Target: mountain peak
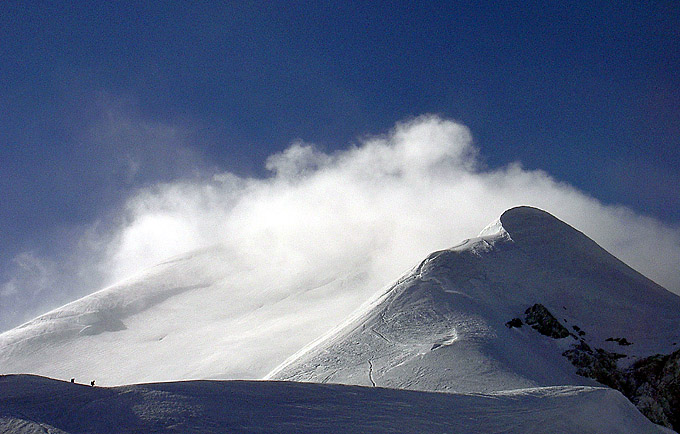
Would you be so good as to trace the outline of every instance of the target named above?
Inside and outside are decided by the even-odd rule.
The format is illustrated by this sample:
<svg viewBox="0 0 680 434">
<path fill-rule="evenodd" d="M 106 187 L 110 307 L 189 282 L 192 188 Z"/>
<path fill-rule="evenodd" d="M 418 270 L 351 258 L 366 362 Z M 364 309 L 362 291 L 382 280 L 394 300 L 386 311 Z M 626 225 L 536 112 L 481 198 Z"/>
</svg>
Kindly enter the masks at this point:
<svg viewBox="0 0 680 434">
<path fill-rule="evenodd" d="M 504 222 L 509 222 L 513 221 L 520 222 L 536 221 L 540 219 L 551 219 L 558 220 L 549 213 L 536 207 L 526 206 L 522 206 L 518 206 L 508 209 L 502 213 L 500 218 Z"/>
<path fill-rule="evenodd" d="M 529 206 L 517 206 L 504 211 L 498 219 L 490 224 L 482 230 L 478 237 L 484 239 L 493 238 L 500 235 L 510 239 L 521 246 L 536 248 L 548 245 L 570 244 L 578 250 L 599 250 L 599 246 L 579 231 L 544 210 Z"/>
<path fill-rule="evenodd" d="M 626 266 L 591 239 L 580 231 L 547 212 L 540 209 L 528 206 L 519 206 L 507 210 L 502 214 L 498 221 L 504 230 L 512 240 L 516 246 L 523 249 L 525 253 L 542 261 L 554 261 L 563 262 L 576 261 L 588 268 L 592 268 L 595 264 L 599 267 L 605 265 L 620 268 Z"/>
<path fill-rule="evenodd" d="M 611 255 L 584 234 L 545 211 L 523 205 L 508 210 L 478 235 L 450 249 L 432 253 L 422 263 L 343 325 L 292 357 L 269 374 L 268 378 L 283 380 L 333 382 L 440 391 L 481 392 L 516 388 L 587 383 L 561 355 L 569 343 L 578 341 L 576 334 L 580 329 L 594 347 L 622 351 L 611 342 L 617 337 L 635 343 L 626 347 L 626 364 L 651 354 L 668 352 L 677 340 L 680 299 L 647 279 Z M 552 347 L 538 335 L 508 327 L 507 323 L 538 303 L 556 315 L 555 319 L 567 332 L 566 341 Z"/>
<path fill-rule="evenodd" d="M 547 237 L 552 241 L 567 235 L 570 240 L 575 237 L 579 239 L 588 239 L 587 237 L 575 229 L 549 213 L 540 209 L 528 206 L 519 206 L 506 210 L 500 217 L 500 221 L 504 229 L 509 233 L 513 240 L 517 242 L 528 241 L 537 241 L 536 238 L 540 238 L 545 242 Z"/>
</svg>

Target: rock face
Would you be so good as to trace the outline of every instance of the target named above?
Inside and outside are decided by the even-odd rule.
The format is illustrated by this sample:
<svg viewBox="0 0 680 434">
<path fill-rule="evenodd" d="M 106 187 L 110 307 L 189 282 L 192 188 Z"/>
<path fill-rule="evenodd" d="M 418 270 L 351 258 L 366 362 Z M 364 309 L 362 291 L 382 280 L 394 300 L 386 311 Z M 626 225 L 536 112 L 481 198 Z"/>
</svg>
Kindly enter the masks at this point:
<svg viewBox="0 0 680 434">
<path fill-rule="evenodd" d="M 523 323 L 521 319 L 516 317 L 505 323 L 506 327 L 511 328 L 518 328 L 522 327 Z"/>
<path fill-rule="evenodd" d="M 680 431 L 680 350 L 668 355 L 655 355 L 639 360 L 627 369 L 622 369 L 617 366 L 617 360 L 627 356 L 621 354 L 608 352 L 600 348 L 592 349 L 583 341 L 563 354 L 577 367 L 577 374 L 592 378 L 603 384 L 620 391 L 647 417 L 653 422 Z"/>
<path fill-rule="evenodd" d="M 583 339 L 579 343 L 562 354 L 577 368 L 577 374 L 594 379 L 601 383 L 618 390 L 622 390 L 625 380 L 624 376 L 617 366 L 617 360 L 627 356 L 624 354 L 612 353 L 600 348 L 592 349 Z"/>
<path fill-rule="evenodd" d="M 529 325 L 543 335 L 556 339 L 566 338 L 570 335 L 569 331 L 541 304 L 536 304 L 525 311 L 525 321 L 527 325 Z"/>
<path fill-rule="evenodd" d="M 618 366 L 618 361 L 627 357 L 626 354 L 611 352 L 601 348 L 592 348 L 583 338 L 562 354 L 577 368 L 576 374 L 594 379 L 600 383 L 620 391 L 647 417 L 653 422 L 680 431 L 680 349 L 668 355 L 655 355 L 637 360 L 630 367 L 623 369 Z M 542 305 L 536 304 L 526 310 L 526 322 L 541 334 L 556 339 L 564 338 L 570 335 L 567 329 Z M 607 338 L 604 342 L 614 342 L 623 347 L 634 345 L 625 338 Z M 572 326 L 583 337 L 586 333 L 577 326 Z M 505 325 L 519 319 L 515 318 Z"/>
<path fill-rule="evenodd" d="M 680 349 L 669 355 L 656 355 L 637 361 L 626 373 L 626 383 L 623 392 L 638 408 L 644 415 L 654 422 L 676 430 L 680 432 Z"/>
<path fill-rule="evenodd" d="M 627 346 L 632 345 L 632 343 L 627 341 L 627 339 L 625 338 L 608 338 L 604 341 L 616 342 L 620 345 L 623 346 Z"/>
</svg>

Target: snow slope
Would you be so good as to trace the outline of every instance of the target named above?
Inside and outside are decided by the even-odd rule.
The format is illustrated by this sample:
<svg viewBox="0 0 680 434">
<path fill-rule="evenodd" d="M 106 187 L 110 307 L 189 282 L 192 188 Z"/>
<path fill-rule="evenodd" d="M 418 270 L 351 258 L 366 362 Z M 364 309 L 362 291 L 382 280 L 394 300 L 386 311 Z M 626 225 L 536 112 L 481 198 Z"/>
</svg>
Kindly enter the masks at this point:
<svg viewBox="0 0 680 434">
<path fill-rule="evenodd" d="M 0 376 L 0 433 L 28 434 L 37 433 L 180 432 L 222 433 L 227 432 L 364 433 L 441 432 L 474 433 L 651 433 L 669 432 L 648 421 L 618 392 L 605 388 L 577 387 L 559 387 L 518 390 L 489 394 L 448 394 L 351 386 L 280 382 L 222 381 L 198 381 L 133 385 L 111 388 L 92 387 L 33 376 Z"/>
<path fill-rule="evenodd" d="M 273 378 L 337 382 L 419 389 L 485 392 L 525 387 L 594 384 L 574 374 L 574 369 L 560 354 L 569 343 L 552 341 L 527 328 L 507 329 L 503 324 L 537 302 L 543 303 L 554 313 L 585 330 L 590 343 L 614 351 L 624 350 L 631 356 L 670 352 L 679 334 L 680 304 L 677 298 L 621 263 L 580 233 L 546 213 L 531 208 L 517 208 L 504 213 L 500 220 L 483 231 L 480 238 L 469 240 L 455 248 L 433 254 L 363 311 L 353 316 L 344 329 L 274 372 Z M 300 278 L 282 279 L 286 272 L 275 268 L 253 270 L 247 258 L 242 258 L 219 246 L 174 258 L 132 278 L 55 310 L 0 335 L 0 374 L 31 373 L 65 379 L 95 380 L 102 385 L 193 379 L 237 379 L 260 378 L 350 314 L 376 288 L 358 264 L 353 274 L 329 270 L 299 286 Z M 634 344 L 621 349 L 615 342 L 603 341 L 609 337 L 624 337 Z"/>
<path fill-rule="evenodd" d="M 105 385 L 127 384 L 135 382 L 209 378 L 230 379 L 260 378 L 295 351 L 328 330 L 330 318 L 339 322 L 363 302 L 365 294 L 375 292 L 375 287 L 359 269 L 353 274 L 338 275 L 333 269 L 298 286 L 299 278 L 282 279 L 283 272 L 273 263 L 269 269 L 253 270 L 247 258 L 237 257 L 220 246 L 180 256 L 158 265 L 139 275 L 61 307 L 0 335 L 0 374 L 31 373 L 65 379 L 75 377 Z M 261 281 L 271 282 L 262 287 Z"/>
<path fill-rule="evenodd" d="M 642 356 L 673 351 L 680 338 L 680 299 L 622 263 L 580 232 L 545 212 L 534 208 L 518 207 L 505 212 L 498 221 L 484 229 L 478 238 L 470 239 L 451 249 L 434 253 L 382 295 L 366 305 L 338 329 L 297 353 L 266 377 L 274 379 L 367 385 L 434 391 L 484 392 L 544 386 L 596 384 L 575 374 L 576 370 L 561 354 L 577 341 L 577 329 L 586 334 L 582 337 L 590 346 L 628 355 L 618 363 L 625 365 Z M 515 317 L 522 318 L 525 310 L 537 303 L 544 305 L 574 335 L 559 340 L 546 337 L 529 327 L 509 328 L 504 324 Z M 625 338 L 633 345 L 623 346 L 607 338 Z"/>
</svg>

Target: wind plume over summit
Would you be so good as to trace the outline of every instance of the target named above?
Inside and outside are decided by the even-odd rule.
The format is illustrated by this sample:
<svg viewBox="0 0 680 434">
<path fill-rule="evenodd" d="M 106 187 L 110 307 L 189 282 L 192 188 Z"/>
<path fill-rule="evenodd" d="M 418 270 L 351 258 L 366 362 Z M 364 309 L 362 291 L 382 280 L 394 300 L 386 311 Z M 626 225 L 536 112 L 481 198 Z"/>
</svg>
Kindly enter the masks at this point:
<svg viewBox="0 0 680 434">
<path fill-rule="evenodd" d="M 265 287 L 274 281 L 297 287 L 327 277 L 328 269 L 341 274 L 359 272 L 376 287 L 383 286 L 432 251 L 444 249 L 478 231 L 480 223 L 493 220 L 504 210 L 519 204 L 538 206 L 571 223 L 634 268 L 673 291 L 680 292 L 680 230 L 621 207 L 605 205 L 540 171 L 523 169 L 519 163 L 497 168 L 487 168 L 473 141 L 470 131 L 460 123 L 430 115 L 399 123 L 385 135 L 366 137 L 343 151 L 326 153 L 310 143 L 296 142 L 285 151 L 271 156 L 267 161 L 268 177 L 251 178 L 222 173 L 154 185 L 136 192 L 114 223 L 95 226 L 86 231 L 78 246 L 58 260 L 27 253 L 17 260 L 17 272 L 0 287 L 2 318 L 26 318 L 28 308 L 34 315 L 50 308 L 126 278 L 171 256 L 218 244 L 242 264 L 241 273 L 251 270 L 252 287 Z"/>
</svg>

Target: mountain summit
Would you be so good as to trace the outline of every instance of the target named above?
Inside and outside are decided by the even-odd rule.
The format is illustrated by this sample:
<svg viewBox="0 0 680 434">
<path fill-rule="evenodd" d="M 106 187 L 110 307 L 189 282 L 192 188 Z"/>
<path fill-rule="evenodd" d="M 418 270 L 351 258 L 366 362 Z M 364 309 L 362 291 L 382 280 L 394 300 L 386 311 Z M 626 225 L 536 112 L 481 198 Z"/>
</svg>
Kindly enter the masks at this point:
<svg viewBox="0 0 680 434">
<path fill-rule="evenodd" d="M 604 354 L 613 354 L 614 365 L 625 367 L 646 356 L 674 351 L 680 332 L 680 298 L 641 275 L 611 255 L 582 233 L 544 211 L 529 207 L 517 207 L 504 212 L 499 220 L 486 227 L 477 238 L 470 239 L 450 249 L 433 253 L 388 290 L 366 305 L 343 325 L 293 356 L 267 376 L 272 379 L 353 384 L 434 391 L 483 392 L 542 386 L 595 384 L 592 380 L 576 373 L 577 369 L 564 354 L 578 346 L 601 349 Z"/>
</svg>

